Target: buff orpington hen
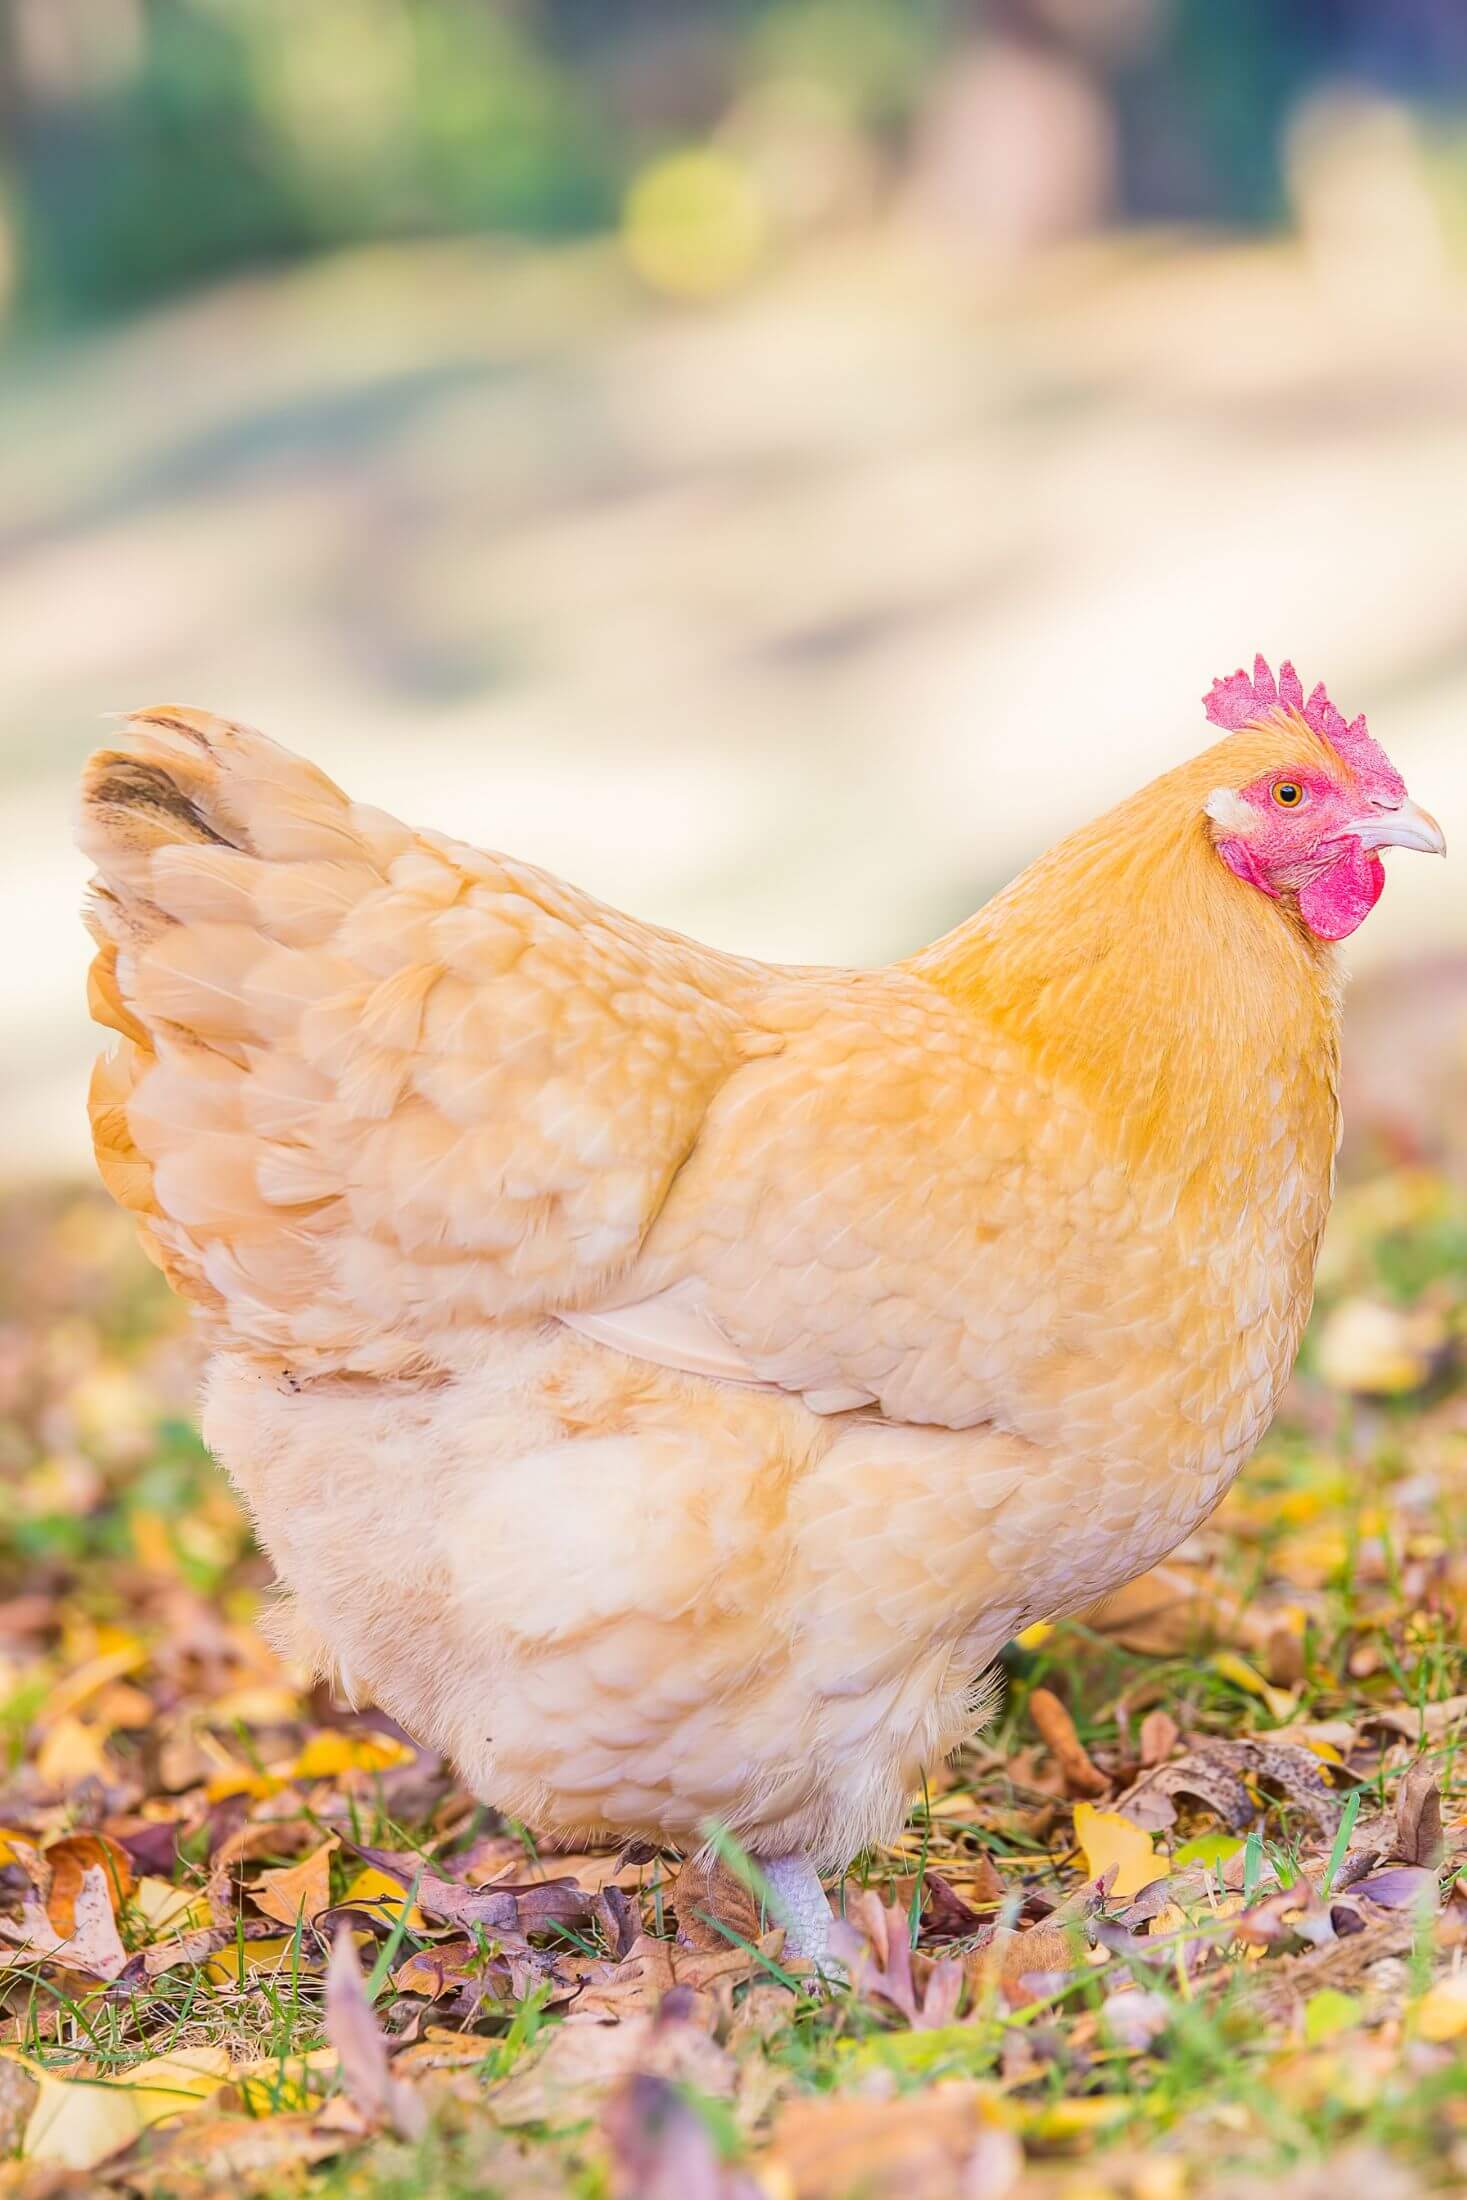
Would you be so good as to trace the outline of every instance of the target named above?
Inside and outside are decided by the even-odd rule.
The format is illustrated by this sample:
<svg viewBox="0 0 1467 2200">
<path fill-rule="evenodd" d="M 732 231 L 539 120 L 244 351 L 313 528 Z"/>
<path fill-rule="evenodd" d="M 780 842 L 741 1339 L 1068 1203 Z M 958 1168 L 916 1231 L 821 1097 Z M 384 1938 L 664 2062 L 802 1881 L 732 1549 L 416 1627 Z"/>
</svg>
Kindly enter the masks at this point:
<svg viewBox="0 0 1467 2200">
<path fill-rule="evenodd" d="M 1444 840 L 1365 728 L 1262 662 L 1215 684 L 1205 706 L 1226 737 L 1051 850 L 957 931 L 888 969 L 779 968 L 715 951 L 623 915 L 532 865 L 399 824 L 256 732 L 191 709 L 144 710 L 87 768 L 80 840 L 95 865 L 92 1009 L 121 1043 L 97 1064 L 90 1106 L 100 1172 L 207 1337 L 206 1438 L 248 1501 L 312 1655 L 454 1761 L 476 1793 L 550 1837 L 643 1836 L 691 1850 L 722 1826 L 762 1863 L 797 1950 L 819 1955 L 830 1915 L 817 1877 L 898 1828 L 919 1771 L 971 1731 L 994 1654 L 1029 1622 L 1089 1604 L 1156 1562 L 1209 1515 L 1269 1423 L 1305 1324 L 1338 1138 L 1339 991 L 1334 950 L 1377 900 L 1385 846 L 1441 851 Z"/>
</svg>

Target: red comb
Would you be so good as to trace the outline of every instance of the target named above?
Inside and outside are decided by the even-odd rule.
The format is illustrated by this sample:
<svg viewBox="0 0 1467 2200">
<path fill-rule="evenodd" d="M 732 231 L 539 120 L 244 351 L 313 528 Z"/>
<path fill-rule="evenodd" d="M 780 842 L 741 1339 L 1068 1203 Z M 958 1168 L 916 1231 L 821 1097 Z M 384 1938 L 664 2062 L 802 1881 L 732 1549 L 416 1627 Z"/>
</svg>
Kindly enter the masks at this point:
<svg viewBox="0 0 1467 2200">
<path fill-rule="evenodd" d="M 1347 723 L 1320 682 L 1306 701 L 1300 679 L 1289 661 L 1282 662 L 1277 682 L 1265 658 L 1256 655 L 1252 678 L 1242 669 L 1225 678 L 1217 678 L 1203 703 L 1209 720 L 1227 730 L 1237 730 L 1263 718 L 1278 707 L 1296 712 L 1317 735 L 1329 744 L 1376 799 L 1397 803 L 1406 797 L 1405 783 L 1369 733 L 1364 713 Z"/>
</svg>

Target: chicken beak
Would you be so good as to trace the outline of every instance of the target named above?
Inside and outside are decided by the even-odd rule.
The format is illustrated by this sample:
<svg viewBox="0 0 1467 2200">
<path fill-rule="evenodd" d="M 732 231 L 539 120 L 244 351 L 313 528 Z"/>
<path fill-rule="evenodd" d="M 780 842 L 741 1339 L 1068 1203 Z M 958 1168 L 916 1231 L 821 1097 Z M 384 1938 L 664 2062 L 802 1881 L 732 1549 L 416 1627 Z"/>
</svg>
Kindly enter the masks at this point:
<svg viewBox="0 0 1467 2200">
<path fill-rule="evenodd" d="M 1439 824 L 1429 813 L 1410 799 L 1406 799 L 1396 808 L 1387 812 L 1376 812 L 1349 829 L 1365 848 L 1400 847 L 1442 855 L 1446 853 L 1445 837 Z"/>
</svg>

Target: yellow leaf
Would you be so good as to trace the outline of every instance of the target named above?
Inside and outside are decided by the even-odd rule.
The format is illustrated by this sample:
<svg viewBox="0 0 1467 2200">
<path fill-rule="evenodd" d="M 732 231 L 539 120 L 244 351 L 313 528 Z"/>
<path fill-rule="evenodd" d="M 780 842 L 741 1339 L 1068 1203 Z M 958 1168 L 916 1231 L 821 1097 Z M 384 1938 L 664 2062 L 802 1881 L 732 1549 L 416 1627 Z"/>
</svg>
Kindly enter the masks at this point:
<svg viewBox="0 0 1467 2200">
<path fill-rule="evenodd" d="M 211 1802 L 217 1802 L 241 1795 L 257 1799 L 265 1799 L 279 1792 L 284 1783 L 282 1778 L 242 1764 L 229 1764 L 208 1778 L 205 1787 L 206 1798 Z"/>
<path fill-rule="evenodd" d="M 334 2073 L 339 2065 L 336 2051 L 330 2047 L 283 2059 L 272 2056 L 246 2065 L 236 2074 L 243 2108 L 253 2116 L 265 2116 L 303 2111 L 321 2098 L 327 2074 Z"/>
<path fill-rule="evenodd" d="M 1415 2013 L 1415 2027 L 1419 2037 L 1434 2043 L 1445 2043 L 1467 2035 L 1467 1972 L 1458 1972 L 1442 1979 L 1432 1986 L 1418 2004 Z"/>
<path fill-rule="evenodd" d="M 180 1571 L 169 1524 L 157 1513 L 142 1507 L 135 1507 L 130 1514 L 128 1524 L 130 1536 L 137 1561 L 146 1572 L 166 1578 L 177 1576 Z"/>
<path fill-rule="evenodd" d="M 104 1753 L 104 1736 L 75 1717 L 65 1716 L 53 1725 L 41 1743 L 34 1760 L 35 1770 L 44 1786 L 66 1790 L 75 1788 L 91 1777 L 108 1783 L 116 1776 Z"/>
<path fill-rule="evenodd" d="M 301 1916 L 309 1923 L 330 1904 L 330 1857 L 339 1845 L 334 1836 L 294 1865 L 274 1868 L 264 1871 L 250 1889 L 253 1900 L 266 1916 L 293 1927 Z"/>
<path fill-rule="evenodd" d="M 1119 1812 L 1102 1812 L 1086 1802 L 1078 1802 L 1074 1807 L 1075 1836 L 1085 1856 L 1087 1870 L 1092 1880 L 1113 1869 L 1115 1874 L 1109 1889 L 1113 1899 L 1131 1899 L 1148 1885 L 1167 1876 L 1167 1862 L 1155 1855 L 1150 1835 Z"/>
<path fill-rule="evenodd" d="M 1043 2143 L 1058 2144 L 1087 2138 L 1123 2120 L 1132 2110 L 1133 2103 L 1124 2096 L 1096 2096 L 1057 2100 L 1039 2105 L 1023 2119 L 1024 2133 Z"/>
<path fill-rule="evenodd" d="M 295 1691 L 278 1685 L 254 1684 L 236 1689 L 213 1700 L 208 1707 L 208 1720 L 213 1725 L 226 1728 L 242 1725 L 247 1728 L 288 1725 L 301 1715 L 301 1699 Z"/>
<path fill-rule="evenodd" d="M 201 1890 L 189 1887 L 178 1888 L 159 1877 L 145 1876 L 138 1884 L 132 1896 L 133 1903 L 156 1939 L 176 1935 L 194 1928 L 207 1926 L 212 1920 L 207 1898 Z"/>
<path fill-rule="evenodd" d="M 328 1731 L 315 1735 L 303 1748 L 286 1777 L 299 1780 L 331 1778 L 350 1772 L 374 1772 L 412 1762 L 414 1753 L 410 1748 L 388 1736 L 374 1735 L 355 1736 L 341 1731 Z"/>
<path fill-rule="evenodd" d="M 107 2081 L 130 2094 L 146 2127 L 200 2105 L 231 2080 L 233 2069 L 228 2053 L 220 2047 L 201 2046 L 176 2051 L 128 2070 Z"/>
<path fill-rule="evenodd" d="M 147 1653 L 142 1644 L 133 1639 L 128 1639 L 102 1654 L 94 1657 L 59 1681 L 38 1709 L 36 1716 L 38 1726 L 52 1726 L 76 1712 L 84 1702 L 111 1682 L 137 1670 L 146 1662 Z"/>
<path fill-rule="evenodd" d="M 293 1955 L 294 1934 L 271 1939 L 245 1942 L 242 1949 L 233 1945 L 217 1952 L 208 1959 L 203 1969 L 208 1982 L 226 1987 L 237 1987 L 241 1981 L 241 1970 L 246 1978 L 259 1973 L 290 1972 L 297 1964 Z M 320 1968 L 307 1949 L 302 1949 L 297 1965 L 303 1974 Z"/>
<path fill-rule="evenodd" d="M 142 2128 L 135 2107 L 121 2090 L 96 2081 L 70 2081 L 29 2063 L 26 2067 L 41 2089 L 28 2121 L 21 2150 L 24 2157 L 82 2171 L 92 2169 L 137 2138 Z"/>
<path fill-rule="evenodd" d="M 346 1889 L 342 1899 L 344 1903 L 370 1910 L 373 1914 L 395 1922 L 401 1915 L 407 1900 L 407 1890 L 395 1880 L 375 1867 L 367 1866 L 356 1874 Z M 427 1920 L 417 1904 L 413 1903 L 407 1911 L 407 1925 L 414 1930 L 424 1928 Z"/>
<path fill-rule="evenodd" d="M 1232 1685 L 1264 1702 L 1275 1719 L 1281 1721 L 1291 1718 L 1297 1707 L 1297 1695 L 1273 1686 L 1251 1664 L 1234 1652 L 1223 1650 L 1214 1654 L 1211 1661 L 1213 1670 Z"/>
<path fill-rule="evenodd" d="M 200 2107 L 232 2078 L 229 2056 L 220 2048 L 203 2047 L 179 2050 L 108 2078 L 71 2079 L 29 2063 L 24 2065 L 41 2088 L 27 2125 L 21 2152 L 29 2159 L 52 2162 L 77 2170 L 90 2170 L 130 2143 L 146 2128 Z"/>
</svg>

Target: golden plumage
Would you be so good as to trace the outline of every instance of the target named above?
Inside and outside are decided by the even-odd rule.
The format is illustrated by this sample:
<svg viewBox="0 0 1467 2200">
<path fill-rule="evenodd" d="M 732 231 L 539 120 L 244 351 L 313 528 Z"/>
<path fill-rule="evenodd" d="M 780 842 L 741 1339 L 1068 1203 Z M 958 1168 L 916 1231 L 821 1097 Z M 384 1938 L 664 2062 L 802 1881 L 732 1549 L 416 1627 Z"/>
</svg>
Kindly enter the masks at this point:
<svg viewBox="0 0 1467 2200">
<path fill-rule="evenodd" d="M 624 917 L 535 868 L 398 825 L 256 734 L 191 711 L 153 710 L 88 768 L 81 839 L 97 865 L 93 1013 L 120 1036 L 92 1086 L 98 1167 L 174 1285 L 197 1303 L 211 1349 L 205 1433 L 243 1490 L 317 1654 L 458 1762 L 478 1791 L 548 1833 L 615 1829 L 693 1842 L 716 1819 L 768 1857 L 799 1848 L 836 1863 L 898 1822 L 916 1770 L 970 1727 L 977 1675 L 1025 1622 L 1091 1601 L 1157 1560 L 1210 1511 L 1269 1420 L 1305 1323 L 1337 1138 L 1338 1003 L 1329 950 L 1218 860 L 1204 807 L 1212 789 L 1328 751 L 1296 716 L 1241 730 L 1050 853 L 963 928 L 905 963 L 867 973 L 773 968 L 719 953 Z"/>
</svg>

